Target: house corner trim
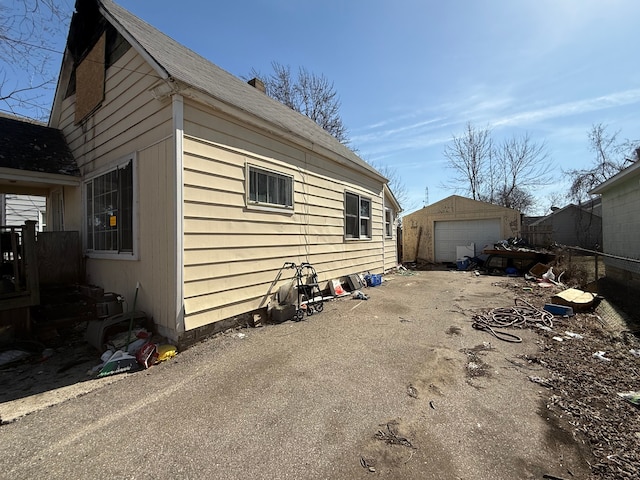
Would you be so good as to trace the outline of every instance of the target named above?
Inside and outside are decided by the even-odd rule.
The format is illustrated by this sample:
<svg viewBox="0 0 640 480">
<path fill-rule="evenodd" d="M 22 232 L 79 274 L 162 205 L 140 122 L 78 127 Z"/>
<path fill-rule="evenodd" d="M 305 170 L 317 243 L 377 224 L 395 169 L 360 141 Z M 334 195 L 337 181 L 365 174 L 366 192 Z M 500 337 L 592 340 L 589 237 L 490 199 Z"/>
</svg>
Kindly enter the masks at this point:
<svg viewBox="0 0 640 480">
<path fill-rule="evenodd" d="M 175 286 L 176 290 L 175 294 L 176 298 L 175 307 L 175 322 L 176 330 L 179 334 L 185 331 L 184 312 L 184 247 L 183 243 L 184 231 L 184 211 L 183 213 L 184 191 L 183 173 L 184 161 L 183 155 L 184 149 L 184 104 L 183 97 L 177 93 L 172 96 L 172 112 L 174 137 L 175 175 L 174 230 L 175 234 L 175 277 L 176 282 Z"/>
</svg>

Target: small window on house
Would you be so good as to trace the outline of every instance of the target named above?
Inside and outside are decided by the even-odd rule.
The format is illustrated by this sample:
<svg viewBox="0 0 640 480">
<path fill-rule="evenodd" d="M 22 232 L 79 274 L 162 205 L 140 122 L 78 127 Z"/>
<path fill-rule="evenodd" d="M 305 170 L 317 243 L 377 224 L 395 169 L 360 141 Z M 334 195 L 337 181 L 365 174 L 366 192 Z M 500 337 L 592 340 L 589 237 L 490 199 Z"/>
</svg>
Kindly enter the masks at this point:
<svg viewBox="0 0 640 480">
<path fill-rule="evenodd" d="M 133 214 L 134 189 L 133 174 L 133 161 L 131 158 L 127 163 L 99 176 L 93 178 L 85 183 L 86 191 L 86 212 L 87 250 L 100 253 L 133 253 L 134 249 Z"/>
<path fill-rule="evenodd" d="M 371 238 L 371 200 L 358 195 L 346 192 L 345 195 L 345 238 L 352 239 Z"/>
<path fill-rule="evenodd" d="M 389 208 L 385 208 L 385 233 L 386 237 L 391 238 L 393 235 L 393 216 L 391 211 Z"/>
<path fill-rule="evenodd" d="M 293 208 L 293 177 L 270 171 L 250 165 L 248 165 L 248 204 L 278 207 Z"/>
</svg>

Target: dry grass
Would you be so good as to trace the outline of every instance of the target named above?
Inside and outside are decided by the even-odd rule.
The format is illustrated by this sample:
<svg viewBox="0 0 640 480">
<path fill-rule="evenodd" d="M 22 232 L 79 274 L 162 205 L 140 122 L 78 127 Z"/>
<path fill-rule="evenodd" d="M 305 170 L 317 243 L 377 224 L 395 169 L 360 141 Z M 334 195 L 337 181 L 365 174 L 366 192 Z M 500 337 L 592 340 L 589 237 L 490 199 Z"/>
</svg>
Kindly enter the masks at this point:
<svg viewBox="0 0 640 480">
<path fill-rule="evenodd" d="M 596 257 L 591 255 L 580 255 L 567 249 L 563 249 L 556 252 L 556 258 L 553 264 L 554 272 L 558 275 L 564 271 L 561 281 L 565 284 L 587 290 L 591 290 L 588 286 L 603 278 L 606 273 L 604 261 L 602 256 L 598 256 L 596 265 Z"/>
</svg>

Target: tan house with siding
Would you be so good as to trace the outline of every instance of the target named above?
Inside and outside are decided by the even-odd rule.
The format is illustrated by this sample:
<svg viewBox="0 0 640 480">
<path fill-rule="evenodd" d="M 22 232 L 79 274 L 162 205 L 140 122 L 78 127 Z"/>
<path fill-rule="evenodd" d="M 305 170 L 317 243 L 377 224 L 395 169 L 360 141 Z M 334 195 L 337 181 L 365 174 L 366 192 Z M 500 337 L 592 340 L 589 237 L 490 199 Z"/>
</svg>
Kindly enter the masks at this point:
<svg viewBox="0 0 640 480">
<path fill-rule="evenodd" d="M 87 281 L 132 298 L 137 281 L 140 285 L 136 308 L 148 312 L 163 335 L 188 343 L 202 334 L 217 330 L 238 316 L 266 308 L 268 289 L 285 261 L 310 263 L 318 270 L 320 282 L 357 272 L 381 272 L 397 264 L 395 224 L 400 207 L 387 186 L 387 179 L 308 118 L 283 105 L 171 39 L 110 0 L 79 0 L 73 17 L 49 125 L 62 131 L 81 170 L 81 191 L 65 186 L 65 229 L 80 230 L 86 261 Z"/>
</svg>

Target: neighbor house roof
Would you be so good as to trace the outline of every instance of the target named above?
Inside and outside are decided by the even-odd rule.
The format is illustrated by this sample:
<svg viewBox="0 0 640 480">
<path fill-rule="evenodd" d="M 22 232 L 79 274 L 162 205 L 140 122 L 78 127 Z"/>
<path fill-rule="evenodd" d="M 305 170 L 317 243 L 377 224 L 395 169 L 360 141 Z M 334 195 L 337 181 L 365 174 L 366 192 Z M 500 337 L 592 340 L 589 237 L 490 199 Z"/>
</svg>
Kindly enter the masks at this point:
<svg viewBox="0 0 640 480">
<path fill-rule="evenodd" d="M 545 223 L 548 220 L 557 216 L 559 216 L 565 212 L 573 209 L 584 212 L 586 214 L 601 217 L 601 199 L 598 197 L 585 202 L 578 205 L 571 203 L 563 207 L 556 210 L 545 216 L 537 217 L 535 221 L 529 222 L 526 225 L 535 226 Z"/>
<path fill-rule="evenodd" d="M 640 160 L 634 163 L 630 166 L 620 172 L 593 189 L 588 193 L 593 194 L 601 194 L 605 192 L 611 188 L 617 186 L 622 182 L 632 178 L 640 175 Z"/>
<path fill-rule="evenodd" d="M 67 144 L 61 131 L 34 122 L 26 121 L 11 117 L 0 116 L 0 167 L 4 168 L 52 174 L 59 174 L 75 176 L 79 176 L 79 171 L 75 160 Z"/>
<path fill-rule="evenodd" d="M 349 160 L 359 167 L 381 179 L 386 180 L 378 171 L 359 157 L 308 117 L 269 97 L 243 80 L 231 74 L 179 43 L 110 0 L 93 0 L 98 2 L 101 12 L 114 26 L 138 51 L 142 55 L 150 61 L 160 76 L 167 80 L 176 80 L 213 97 L 218 100 L 277 126 L 281 130 L 299 137 Z"/>
</svg>

